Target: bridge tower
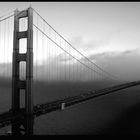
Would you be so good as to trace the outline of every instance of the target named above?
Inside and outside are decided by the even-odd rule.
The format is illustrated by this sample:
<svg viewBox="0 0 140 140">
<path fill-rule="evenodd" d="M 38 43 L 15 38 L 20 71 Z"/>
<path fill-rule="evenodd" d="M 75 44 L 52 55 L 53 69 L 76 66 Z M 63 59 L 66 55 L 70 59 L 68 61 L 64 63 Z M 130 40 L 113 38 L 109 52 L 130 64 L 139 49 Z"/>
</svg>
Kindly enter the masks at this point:
<svg viewBox="0 0 140 140">
<path fill-rule="evenodd" d="M 23 110 L 23 116 L 24 116 L 22 120 L 19 120 L 20 123 L 18 124 L 12 124 L 12 134 L 14 135 L 18 135 L 23 134 L 20 132 L 24 131 L 25 135 L 33 135 L 33 125 L 34 121 L 33 114 L 33 10 L 30 6 L 28 9 L 21 11 L 15 10 L 14 17 L 14 28 L 13 51 L 12 78 L 12 113 L 15 114 L 19 113 L 21 110 Z M 20 77 L 20 62 L 22 62 L 23 60 L 26 64 L 26 75 L 25 80 L 21 80 Z M 20 39 L 24 39 L 22 38 L 27 39 L 27 42 L 26 47 L 27 49 L 26 53 L 21 53 L 19 52 L 20 46 L 20 42 L 19 44 Z M 28 26 L 26 31 L 19 31 L 20 21 L 21 18 L 27 18 L 27 20 Z M 24 100 L 25 107 L 22 109 L 21 108 L 21 103 L 20 99 L 21 91 L 22 89 L 24 92 L 25 102 Z"/>
</svg>

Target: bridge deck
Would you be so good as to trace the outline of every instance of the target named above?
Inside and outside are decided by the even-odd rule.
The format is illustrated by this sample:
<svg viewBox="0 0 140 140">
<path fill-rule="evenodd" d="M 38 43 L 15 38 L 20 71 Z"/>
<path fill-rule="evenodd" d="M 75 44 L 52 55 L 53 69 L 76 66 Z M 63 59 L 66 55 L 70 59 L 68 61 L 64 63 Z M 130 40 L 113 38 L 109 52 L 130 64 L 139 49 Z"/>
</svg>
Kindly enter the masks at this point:
<svg viewBox="0 0 140 140">
<path fill-rule="evenodd" d="M 140 81 L 134 81 L 136 82 L 132 82 L 119 85 L 110 87 L 103 89 L 95 91 L 90 91 L 92 92 L 80 94 L 76 96 L 70 97 L 63 99 L 50 102 L 42 104 L 36 105 L 34 107 L 34 111 L 33 113 L 35 117 L 37 117 L 44 114 L 54 111 L 58 110 L 62 110 L 69 106 L 80 103 L 84 101 L 85 101 L 98 97 L 114 92 L 120 90 L 135 86 L 140 85 Z M 21 113 L 14 115 L 13 115 L 11 111 L 7 112 L 6 112 L 0 115 L 0 128 L 10 125 L 12 123 L 18 123 L 18 119 L 22 118 L 23 120 L 23 114 Z"/>
</svg>

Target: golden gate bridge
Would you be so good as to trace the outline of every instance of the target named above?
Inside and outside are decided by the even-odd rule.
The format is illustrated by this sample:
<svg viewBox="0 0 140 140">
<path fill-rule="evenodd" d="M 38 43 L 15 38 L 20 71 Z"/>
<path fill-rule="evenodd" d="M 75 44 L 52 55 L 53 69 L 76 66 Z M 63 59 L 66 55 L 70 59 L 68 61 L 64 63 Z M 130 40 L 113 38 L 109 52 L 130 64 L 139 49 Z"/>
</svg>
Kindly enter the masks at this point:
<svg viewBox="0 0 140 140">
<path fill-rule="evenodd" d="M 0 78 L 3 82 L 6 81 L 10 81 L 9 92 L 11 92 L 11 106 L 9 110 L 0 114 L 0 128 L 10 125 L 12 125 L 12 135 L 33 135 L 34 119 L 39 116 L 45 114 L 55 111 L 59 110 L 63 110 L 68 107 L 97 97 L 112 93 L 116 91 L 135 86 L 139 85 L 140 81 L 126 81 L 119 78 L 110 73 L 96 63 L 92 61 L 87 57 L 80 51 L 70 43 L 51 26 L 36 10 L 31 7 L 21 11 L 16 10 L 9 13 L 5 15 L 0 17 Z M 56 100 L 38 104 L 34 104 L 34 100 L 33 96 L 35 92 L 38 92 L 37 85 L 43 81 L 44 83 L 57 82 L 62 82 L 66 83 L 77 82 L 81 82 L 85 83 L 91 81 L 94 86 L 94 82 L 99 82 L 105 81 L 106 84 L 101 88 L 94 89 L 94 91 L 90 89 L 81 93 L 78 92 L 76 95 L 61 98 Z M 23 99 L 20 97 L 24 95 Z"/>
</svg>

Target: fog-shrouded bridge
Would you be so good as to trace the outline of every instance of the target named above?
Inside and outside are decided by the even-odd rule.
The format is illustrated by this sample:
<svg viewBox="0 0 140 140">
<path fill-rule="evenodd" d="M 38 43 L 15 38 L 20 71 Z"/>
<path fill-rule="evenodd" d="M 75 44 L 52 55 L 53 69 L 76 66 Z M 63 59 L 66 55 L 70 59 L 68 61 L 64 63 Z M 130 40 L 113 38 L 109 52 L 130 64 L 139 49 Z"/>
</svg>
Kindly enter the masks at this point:
<svg viewBox="0 0 140 140">
<path fill-rule="evenodd" d="M 17 9 L 5 15 L 0 17 L 0 53 L 0 72 L 0 80 L 11 80 L 11 98 L 12 96 L 11 107 L 8 111 L 0 114 L 0 128 L 10 125 L 12 125 L 12 135 L 33 135 L 33 129 L 34 121 L 35 117 L 55 111 L 59 110 L 63 110 L 67 109 L 67 107 L 90 100 L 101 96 L 105 96 L 108 94 L 116 94 L 120 90 L 140 85 L 140 81 L 127 81 L 120 79 L 116 76 L 107 71 L 101 66 L 95 62 L 90 60 L 90 59 L 70 43 L 51 26 L 36 10 L 31 7 L 27 8 L 27 9 L 20 11 Z M 105 84 L 102 88 L 93 90 L 89 89 L 86 91 L 80 93 L 76 93 L 76 95 L 62 98 L 57 100 L 34 105 L 33 100 L 34 90 L 33 90 L 40 81 L 46 83 L 57 81 L 57 82 L 61 81 L 69 83 L 72 82 L 81 82 L 85 83 L 89 81 L 94 84 L 94 82 L 107 81 L 108 83 L 112 82 L 114 84 Z M 21 102 L 20 95 L 21 91 L 24 91 L 24 104 L 25 105 L 21 106 Z"/>
</svg>

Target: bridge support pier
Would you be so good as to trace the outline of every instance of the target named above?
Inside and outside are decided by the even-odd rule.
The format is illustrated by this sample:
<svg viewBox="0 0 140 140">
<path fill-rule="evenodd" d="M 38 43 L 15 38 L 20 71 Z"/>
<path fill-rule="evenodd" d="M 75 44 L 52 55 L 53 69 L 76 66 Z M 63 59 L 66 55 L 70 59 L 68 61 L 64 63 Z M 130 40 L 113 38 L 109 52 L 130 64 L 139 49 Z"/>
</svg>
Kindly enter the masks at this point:
<svg viewBox="0 0 140 140">
<path fill-rule="evenodd" d="M 12 124 L 12 134 L 15 135 L 21 135 L 21 126 L 23 126 L 25 134 L 26 135 L 33 135 L 33 120 L 34 122 L 33 113 L 33 10 L 31 7 L 26 10 L 21 11 L 15 10 L 14 19 L 14 35 L 13 52 L 13 56 L 12 75 L 12 113 L 15 114 L 20 112 L 21 111 L 20 102 L 20 96 L 21 90 L 24 90 L 25 95 L 25 108 L 23 109 L 24 111 L 24 118 L 23 120 L 19 120 L 19 124 Z M 28 22 L 27 21 L 28 25 L 27 31 L 19 31 L 19 22 L 21 18 L 27 18 Z M 21 80 L 20 77 L 20 65 L 19 65 L 22 61 L 26 62 L 26 75 L 25 80 Z M 24 39 L 23 38 L 27 39 L 27 52 L 25 53 L 19 53 L 20 44 L 19 43 L 20 39 Z"/>
</svg>

